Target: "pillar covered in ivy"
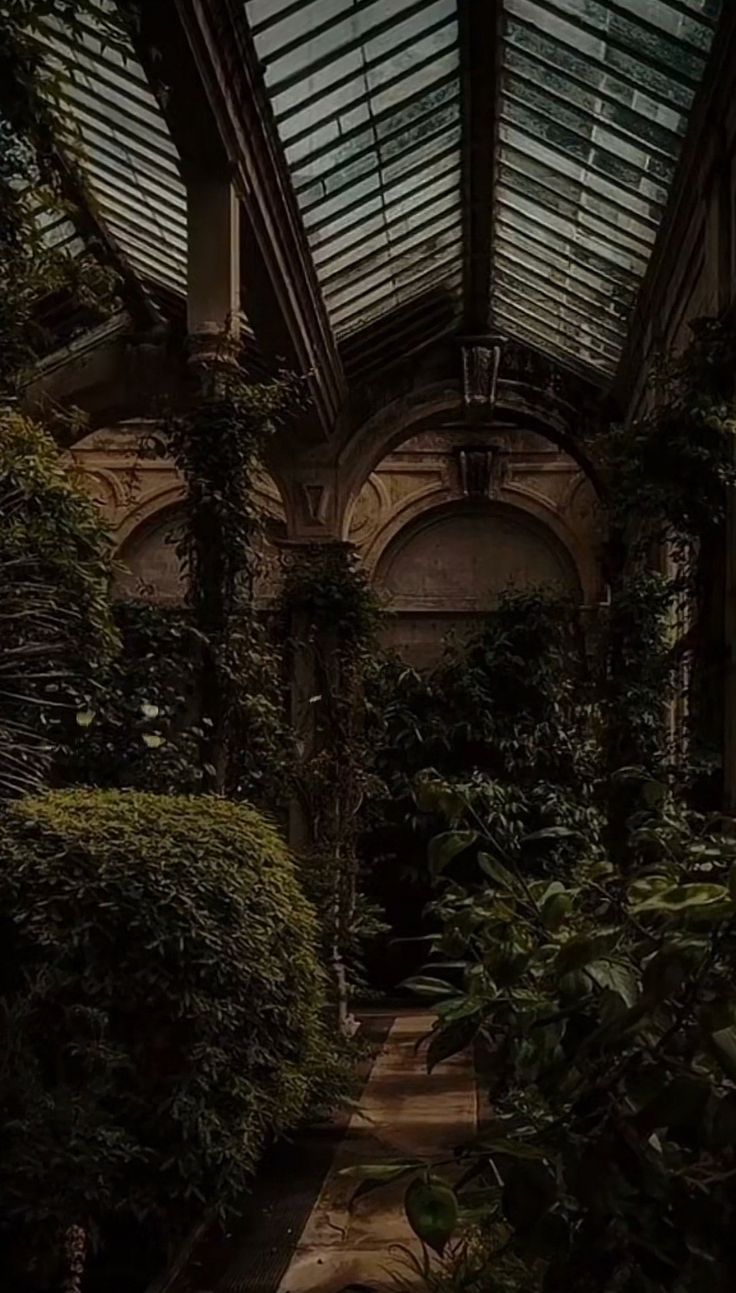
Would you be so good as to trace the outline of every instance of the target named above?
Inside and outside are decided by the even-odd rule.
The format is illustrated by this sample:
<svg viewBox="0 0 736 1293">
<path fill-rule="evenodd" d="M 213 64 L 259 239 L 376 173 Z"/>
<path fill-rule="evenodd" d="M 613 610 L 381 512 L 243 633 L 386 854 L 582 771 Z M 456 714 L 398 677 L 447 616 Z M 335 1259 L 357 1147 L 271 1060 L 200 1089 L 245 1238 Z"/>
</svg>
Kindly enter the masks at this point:
<svg viewBox="0 0 736 1293">
<path fill-rule="evenodd" d="M 366 761 L 361 718 L 362 671 L 376 631 L 378 614 L 374 597 L 350 544 L 333 539 L 286 542 L 283 546 L 284 583 L 282 605 L 288 653 L 292 723 L 296 747 L 290 827 L 291 842 L 304 862 L 306 884 L 324 915 L 328 960 L 332 972 L 335 1007 L 341 1027 L 349 1027 L 344 951 L 349 938 L 355 903 L 357 818 L 366 788 Z"/>
</svg>

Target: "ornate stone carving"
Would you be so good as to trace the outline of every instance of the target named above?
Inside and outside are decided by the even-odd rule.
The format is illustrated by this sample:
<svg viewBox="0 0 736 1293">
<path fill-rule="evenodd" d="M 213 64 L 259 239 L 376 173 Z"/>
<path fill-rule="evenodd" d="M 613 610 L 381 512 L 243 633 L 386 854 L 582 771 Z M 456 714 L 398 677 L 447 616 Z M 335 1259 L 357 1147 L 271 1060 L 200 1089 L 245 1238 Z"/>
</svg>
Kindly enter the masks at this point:
<svg viewBox="0 0 736 1293">
<path fill-rule="evenodd" d="M 507 480 L 509 472 L 508 460 L 504 445 L 497 440 L 486 445 L 473 445 L 460 448 L 457 452 L 461 494 L 468 498 L 488 498 L 496 496 Z"/>
<path fill-rule="evenodd" d="M 462 344 L 462 352 L 464 411 L 467 418 L 474 422 L 492 419 L 497 399 L 499 383 L 509 382 L 534 388 L 581 411 L 596 406 L 601 394 L 594 384 L 526 345 L 501 336 L 489 336 L 485 338 L 475 338 Z"/>
<path fill-rule="evenodd" d="M 487 420 L 492 416 L 495 405 L 498 379 L 502 353 L 501 342 L 490 340 L 486 342 L 465 344 L 462 349 L 464 410 L 467 418 L 472 421 Z"/>
<path fill-rule="evenodd" d="M 325 521 L 327 508 L 327 492 L 324 484 L 320 482 L 303 482 L 301 486 L 304 503 L 304 507 L 306 515 L 310 521 L 315 524 L 323 525 Z"/>
</svg>

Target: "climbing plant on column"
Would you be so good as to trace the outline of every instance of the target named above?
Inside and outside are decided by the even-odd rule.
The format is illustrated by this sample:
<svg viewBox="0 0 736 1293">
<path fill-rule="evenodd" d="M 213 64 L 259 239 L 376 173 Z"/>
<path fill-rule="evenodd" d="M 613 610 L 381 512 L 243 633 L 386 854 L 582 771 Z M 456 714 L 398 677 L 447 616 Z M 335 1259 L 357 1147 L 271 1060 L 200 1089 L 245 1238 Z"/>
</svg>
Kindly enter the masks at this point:
<svg viewBox="0 0 736 1293">
<path fill-rule="evenodd" d="M 689 655 L 698 684 L 714 626 L 708 622 L 714 600 L 722 602 L 725 592 L 718 571 L 724 545 L 728 489 L 736 483 L 734 462 L 736 333 L 730 323 L 705 318 L 692 325 L 692 341 L 681 354 L 666 357 L 655 372 L 647 410 L 640 418 L 614 427 L 596 445 L 599 466 L 607 487 L 609 538 L 605 552 L 611 597 L 608 625 L 608 670 L 606 702 L 609 721 L 609 771 L 633 764 L 661 776 L 672 755 L 666 744 L 665 717 L 680 660 Z M 616 791 L 611 805 L 619 819 L 636 802 Z M 677 617 L 690 621 L 688 631 L 675 635 Z"/>
<path fill-rule="evenodd" d="M 262 453 L 278 422 L 302 402 L 302 383 L 288 374 L 269 384 L 249 383 L 227 338 L 222 338 L 217 347 L 197 363 L 197 388 L 189 410 L 169 421 L 170 442 L 175 462 L 187 483 L 186 518 L 179 550 L 188 579 L 188 596 L 200 644 L 201 758 L 208 788 L 237 797 L 248 791 L 267 766 L 273 781 L 286 757 L 282 683 L 278 652 L 255 602 L 256 580 L 262 561 L 263 519 L 256 498 L 256 482 L 262 471 Z"/>
<path fill-rule="evenodd" d="M 375 638 L 379 614 L 376 599 L 349 546 L 336 541 L 295 546 L 287 560 L 288 568 L 281 602 L 291 656 L 292 712 L 298 759 L 293 781 L 304 826 L 302 846 L 305 883 L 323 913 L 326 948 L 332 975 L 335 1005 L 340 1027 L 349 1028 L 347 961 L 355 955 L 357 936 L 357 855 L 358 815 L 370 780 L 360 705 L 364 672 Z"/>
</svg>

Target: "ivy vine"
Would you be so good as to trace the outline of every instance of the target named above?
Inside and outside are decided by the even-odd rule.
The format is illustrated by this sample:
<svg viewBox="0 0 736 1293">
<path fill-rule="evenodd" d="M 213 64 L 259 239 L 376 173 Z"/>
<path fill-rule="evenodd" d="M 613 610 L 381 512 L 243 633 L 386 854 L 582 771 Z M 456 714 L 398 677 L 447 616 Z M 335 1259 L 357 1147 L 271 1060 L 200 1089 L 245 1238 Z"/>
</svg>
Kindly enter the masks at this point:
<svg viewBox="0 0 736 1293">
<path fill-rule="evenodd" d="M 374 935 L 383 928 L 374 908 L 362 896 L 358 882 L 358 854 L 359 816 L 371 778 L 364 727 L 363 686 L 365 672 L 374 650 L 380 614 L 375 595 L 348 544 L 326 542 L 295 547 L 282 594 L 282 615 L 289 644 L 293 695 L 293 724 L 299 757 L 293 781 L 305 827 L 301 850 L 305 885 L 322 912 L 327 957 L 331 972 L 336 1013 L 341 1028 L 349 1032 L 348 998 L 360 956 L 360 942 L 366 934 Z"/>
<path fill-rule="evenodd" d="M 188 580 L 188 597 L 199 642 L 199 692 L 201 704 L 201 758 L 206 788 L 238 797 L 243 792 L 238 753 L 257 750 L 272 775 L 278 762 L 286 758 L 283 704 L 283 684 L 278 655 L 269 626 L 255 603 L 255 583 L 262 557 L 263 519 L 256 498 L 256 481 L 261 474 L 263 450 L 279 421 L 302 402 L 302 383 L 288 374 L 269 384 L 251 384 L 223 344 L 222 353 L 198 368 L 199 389 L 188 412 L 171 419 L 168 430 L 174 461 L 187 484 L 186 519 L 179 551 Z"/>
</svg>

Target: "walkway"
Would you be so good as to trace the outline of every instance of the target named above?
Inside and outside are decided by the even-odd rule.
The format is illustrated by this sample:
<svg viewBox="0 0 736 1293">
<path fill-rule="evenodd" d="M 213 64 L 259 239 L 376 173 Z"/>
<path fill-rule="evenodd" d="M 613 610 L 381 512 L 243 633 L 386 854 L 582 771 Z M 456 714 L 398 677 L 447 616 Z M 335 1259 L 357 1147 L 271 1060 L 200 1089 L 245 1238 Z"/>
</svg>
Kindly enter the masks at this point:
<svg viewBox="0 0 736 1293">
<path fill-rule="evenodd" d="M 358 1182 L 340 1175 L 341 1169 L 356 1164 L 373 1163 L 388 1159 L 440 1154 L 470 1137 L 476 1124 L 476 1093 L 471 1056 L 463 1055 L 442 1063 L 431 1076 L 426 1073 L 425 1048 L 416 1045 L 431 1029 L 432 1016 L 406 1013 L 397 1017 L 375 1062 L 358 1110 L 352 1117 L 321 1192 L 301 1234 L 292 1261 L 280 1285 L 278 1293 L 337 1293 L 349 1284 L 362 1284 L 374 1289 L 393 1288 L 387 1269 L 396 1270 L 400 1255 L 391 1250 L 398 1244 L 417 1246 L 403 1214 L 404 1181 L 384 1188 L 359 1201 L 351 1212 L 348 1204 Z"/>
</svg>

